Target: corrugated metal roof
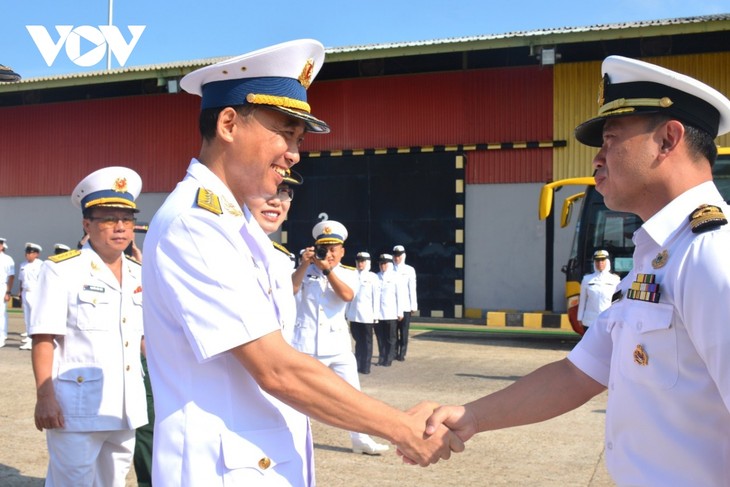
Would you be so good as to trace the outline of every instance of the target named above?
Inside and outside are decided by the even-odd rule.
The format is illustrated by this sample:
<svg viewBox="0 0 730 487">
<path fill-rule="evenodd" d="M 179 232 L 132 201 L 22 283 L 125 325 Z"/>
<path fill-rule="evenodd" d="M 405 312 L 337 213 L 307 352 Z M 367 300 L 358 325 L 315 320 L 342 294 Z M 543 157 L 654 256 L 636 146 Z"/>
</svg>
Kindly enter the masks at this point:
<svg viewBox="0 0 730 487">
<path fill-rule="evenodd" d="M 714 15 L 596 25 L 577 27 L 564 27 L 495 34 L 416 41 L 334 47 L 326 48 L 327 62 L 332 62 L 433 53 L 522 46 L 536 44 L 585 41 L 586 37 L 572 37 L 591 35 L 590 40 L 597 40 L 593 35 L 600 33 L 603 40 L 626 35 L 625 30 L 655 28 L 660 29 L 656 33 L 642 32 L 643 36 L 668 34 L 667 28 L 675 28 L 674 33 L 704 32 L 730 30 L 730 13 Z M 0 83 L 0 93 L 72 85 L 87 84 L 90 79 L 97 78 L 101 83 L 151 78 L 153 74 L 163 78 L 181 76 L 197 68 L 229 58 L 229 56 L 137 66 L 43 77 L 26 78 L 14 83 Z M 716 23 L 710 27 L 707 23 Z"/>
<path fill-rule="evenodd" d="M 574 27 L 566 27 L 520 31 L 498 34 L 470 36 L 418 41 L 336 47 L 327 49 L 327 54 L 347 53 L 352 52 L 382 50 L 407 47 L 434 46 L 446 44 L 467 43 L 478 41 L 485 41 L 515 38 L 538 37 L 548 35 L 602 31 L 616 31 L 654 26 L 674 26 L 730 20 L 730 14 L 713 15 L 668 19 L 607 24 L 598 24 L 590 26 Z"/>
</svg>

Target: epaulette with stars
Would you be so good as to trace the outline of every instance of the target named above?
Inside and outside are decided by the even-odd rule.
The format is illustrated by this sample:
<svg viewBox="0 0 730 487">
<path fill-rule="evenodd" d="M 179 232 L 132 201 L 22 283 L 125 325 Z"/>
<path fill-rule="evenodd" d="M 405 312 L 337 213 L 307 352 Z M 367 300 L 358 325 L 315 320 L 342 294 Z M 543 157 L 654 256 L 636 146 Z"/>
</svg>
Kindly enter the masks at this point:
<svg viewBox="0 0 730 487">
<path fill-rule="evenodd" d="M 287 257 L 292 258 L 293 254 L 281 244 L 275 241 L 272 241 L 274 248 L 285 254 Z"/>
<path fill-rule="evenodd" d="M 81 255 L 81 251 L 76 249 L 71 250 L 67 251 L 60 254 L 53 255 L 48 257 L 48 261 L 49 260 L 55 263 L 59 263 Z"/>
<path fill-rule="evenodd" d="M 728 223 L 723 212 L 718 206 L 705 204 L 701 205 L 690 214 L 689 219 L 690 226 L 693 233 L 701 233 L 715 229 Z"/>
</svg>

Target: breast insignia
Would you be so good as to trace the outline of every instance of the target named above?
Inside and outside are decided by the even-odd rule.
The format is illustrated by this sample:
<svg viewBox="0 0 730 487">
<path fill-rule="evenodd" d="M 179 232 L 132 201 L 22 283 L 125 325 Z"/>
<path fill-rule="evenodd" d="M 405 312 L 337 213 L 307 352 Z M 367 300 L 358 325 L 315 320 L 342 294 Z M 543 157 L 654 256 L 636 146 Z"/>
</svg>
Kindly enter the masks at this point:
<svg viewBox="0 0 730 487">
<path fill-rule="evenodd" d="M 63 253 L 54 255 L 48 257 L 48 260 L 53 261 L 51 262 L 57 263 L 68 260 L 78 256 L 82 254 L 80 250 L 73 249 Z"/>
<path fill-rule="evenodd" d="M 196 201 L 197 206 L 213 213 L 219 215 L 223 213 L 218 196 L 211 191 L 201 187 L 198 191 Z"/>
<path fill-rule="evenodd" d="M 286 255 L 286 256 L 291 258 L 293 255 L 288 249 L 278 242 L 272 241 L 273 247 Z"/>
<path fill-rule="evenodd" d="M 711 205 L 703 204 L 693 211 L 689 217 L 690 225 L 693 233 L 700 233 L 712 230 L 728 223 L 727 219 L 722 211 L 719 207 Z"/>
</svg>

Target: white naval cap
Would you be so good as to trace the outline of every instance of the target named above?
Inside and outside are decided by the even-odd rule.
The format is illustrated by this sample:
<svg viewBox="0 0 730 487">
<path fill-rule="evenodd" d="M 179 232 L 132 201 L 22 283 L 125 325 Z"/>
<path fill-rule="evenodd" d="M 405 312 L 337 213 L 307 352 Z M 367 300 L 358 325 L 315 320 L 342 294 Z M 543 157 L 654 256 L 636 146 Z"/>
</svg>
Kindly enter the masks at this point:
<svg viewBox="0 0 730 487">
<path fill-rule="evenodd" d="M 0 237 L 0 244 L 2 244 L 6 249 L 9 248 L 7 243 L 7 239 L 4 237 Z"/>
<path fill-rule="evenodd" d="M 42 247 L 38 244 L 30 242 L 26 242 L 25 245 L 25 253 L 32 252 L 42 252 Z"/>
<path fill-rule="evenodd" d="M 379 262 L 382 263 L 389 262 L 393 262 L 393 257 L 391 254 L 383 253 L 385 254 L 380 254 L 379 258 Z"/>
<path fill-rule="evenodd" d="M 609 258 L 609 253 L 605 250 L 596 250 L 593 255 L 594 260 L 605 260 L 605 259 Z"/>
<path fill-rule="evenodd" d="M 137 212 L 135 201 L 141 192 L 142 184 L 141 177 L 133 170 L 125 167 L 113 166 L 97 170 L 85 177 L 76 187 L 71 195 L 72 204 L 83 211 L 89 208 L 98 206 L 130 209 Z"/>
<path fill-rule="evenodd" d="M 312 231 L 312 235 L 315 240 L 315 245 L 343 244 L 349 235 L 345 226 L 339 222 L 332 220 L 325 220 L 315 225 Z"/>
<path fill-rule="evenodd" d="M 182 78 L 180 85 L 185 91 L 202 97 L 201 109 L 243 105 L 247 103 L 267 106 L 304 121 L 308 131 L 327 134 L 330 130 L 326 123 L 311 115 L 311 108 L 307 101 L 307 90 L 324 63 L 324 46 L 318 41 L 310 39 L 300 39 L 271 46 L 238 56 L 196 70 Z"/>
<path fill-rule="evenodd" d="M 664 114 L 707 132 L 714 138 L 730 131 L 730 100 L 717 90 L 691 77 L 645 62 L 620 56 L 609 56 L 602 62 L 602 79 L 599 89 L 598 108 L 598 116 L 579 125 L 575 130 L 575 136 L 578 141 L 586 145 L 597 147 L 602 146 L 602 136 L 603 126 L 607 118 L 654 113 Z"/>
<path fill-rule="evenodd" d="M 70 247 L 64 244 L 60 243 L 56 243 L 55 245 L 54 243 L 54 253 L 57 254 L 63 253 L 70 250 Z"/>
<path fill-rule="evenodd" d="M 397 245 L 393 247 L 393 251 L 392 249 L 394 255 L 400 255 L 406 252 L 404 246 L 400 245 Z"/>
<path fill-rule="evenodd" d="M 360 261 L 371 260 L 371 257 L 369 253 L 364 251 L 360 252 L 358 252 L 356 256 L 356 260 Z"/>
</svg>

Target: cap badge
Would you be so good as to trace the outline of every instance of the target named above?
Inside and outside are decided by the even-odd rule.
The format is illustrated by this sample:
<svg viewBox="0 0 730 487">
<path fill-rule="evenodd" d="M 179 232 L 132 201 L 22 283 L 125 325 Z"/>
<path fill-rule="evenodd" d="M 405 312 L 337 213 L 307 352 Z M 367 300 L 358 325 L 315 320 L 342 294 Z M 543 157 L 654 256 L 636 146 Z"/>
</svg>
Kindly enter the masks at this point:
<svg viewBox="0 0 730 487">
<path fill-rule="evenodd" d="M 117 178 L 114 183 L 113 187 L 113 191 L 123 193 L 127 192 L 127 179 L 125 178 Z"/>
<path fill-rule="evenodd" d="M 658 253 L 656 257 L 651 261 L 652 268 L 657 269 L 661 268 L 667 263 L 669 255 L 666 249 Z"/>
<path fill-rule="evenodd" d="M 328 235 L 332 234 L 332 230 L 331 227 L 327 226 L 326 225 L 323 229 L 323 234 Z"/>
<path fill-rule="evenodd" d="M 649 359 L 648 355 L 643 348 L 641 344 L 638 344 L 635 349 L 633 353 L 633 358 L 635 363 L 642 366 L 647 366 Z"/>
<path fill-rule="evenodd" d="M 609 77 L 606 73 L 599 83 L 598 90 L 597 104 L 600 108 L 604 104 L 605 100 L 605 85 L 609 84 Z"/>
<path fill-rule="evenodd" d="M 308 58 L 303 68 L 301 73 L 298 78 L 298 80 L 305 89 L 308 89 L 312 82 L 314 67 L 314 61 L 312 58 Z"/>
</svg>

